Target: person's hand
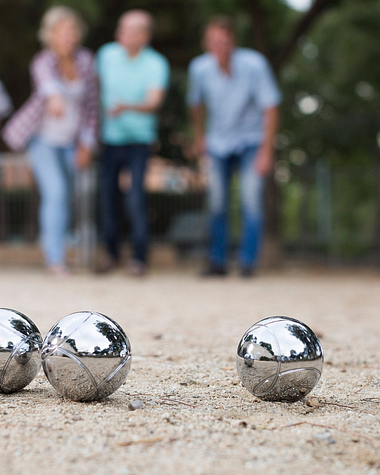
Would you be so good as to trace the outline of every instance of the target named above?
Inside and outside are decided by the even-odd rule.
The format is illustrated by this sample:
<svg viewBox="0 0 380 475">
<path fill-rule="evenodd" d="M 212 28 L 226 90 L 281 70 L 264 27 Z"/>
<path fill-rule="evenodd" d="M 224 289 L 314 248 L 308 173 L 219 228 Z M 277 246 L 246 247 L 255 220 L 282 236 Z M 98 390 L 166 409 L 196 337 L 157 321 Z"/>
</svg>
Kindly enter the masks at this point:
<svg viewBox="0 0 380 475">
<path fill-rule="evenodd" d="M 54 96 L 50 96 L 47 100 L 47 114 L 52 116 L 58 118 L 62 116 L 64 112 L 65 106 L 63 98 L 59 95 L 52 95 Z"/>
<path fill-rule="evenodd" d="M 269 175 L 273 167 L 273 160 L 274 162 L 273 154 L 273 150 L 271 146 L 270 148 L 262 146 L 257 153 L 256 158 L 254 162 L 255 169 L 258 174 L 264 177 Z"/>
<path fill-rule="evenodd" d="M 127 106 L 122 104 L 118 104 L 118 105 L 114 107 L 114 108 L 109 111 L 109 115 L 115 117 L 119 116 L 119 115 L 128 110 L 128 108 Z"/>
<path fill-rule="evenodd" d="M 75 162 L 77 169 L 82 170 L 83 170 L 89 167 L 91 163 L 92 159 L 92 154 L 91 150 L 83 145 L 79 145 L 76 152 Z"/>
</svg>

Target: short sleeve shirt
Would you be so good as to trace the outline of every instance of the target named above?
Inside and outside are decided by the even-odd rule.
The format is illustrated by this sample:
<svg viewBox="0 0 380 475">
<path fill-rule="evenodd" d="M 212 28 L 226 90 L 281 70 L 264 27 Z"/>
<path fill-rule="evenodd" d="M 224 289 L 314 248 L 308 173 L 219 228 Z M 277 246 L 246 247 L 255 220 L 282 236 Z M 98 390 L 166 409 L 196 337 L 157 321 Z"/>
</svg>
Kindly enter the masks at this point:
<svg viewBox="0 0 380 475">
<path fill-rule="evenodd" d="M 165 57 L 150 47 L 145 47 L 135 58 L 130 58 L 125 48 L 116 42 L 112 42 L 101 47 L 97 55 L 97 70 L 100 82 L 100 92 L 102 112 L 102 127 L 101 131 L 103 143 L 114 145 L 124 145 L 134 143 L 153 143 L 157 138 L 157 116 L 153 113 L 144 113 L 133 111 L 127 111 L 114 118 L 109 113 L 114 107 L 120 104 L 140 104 L 145 102 L 147 95 L 150 90 L 167 88 L 169 77 L 169 64 Z"/>
<path fill-rule="evenodd" d="M 206 141 L 209 152 L 214 155 L 225 156 L 249 146 L 259 145 L 262 141 L 264 132 L 263 113 L 266 109 L 276 106 L 281 102 L 281 95 L 268 62 L 263 55 L 253 50 L 244 48 L 236 48 L 231 59 L 231 75 L 227 74 L 221 70 L 214 56 L 208 53 L 202 55 L 196 58 L 190 63 L 189 72 L 189 84 L 187 102 L 190 107 L 202 104 L 206 105 L 207 115 Z"/>
</svg>

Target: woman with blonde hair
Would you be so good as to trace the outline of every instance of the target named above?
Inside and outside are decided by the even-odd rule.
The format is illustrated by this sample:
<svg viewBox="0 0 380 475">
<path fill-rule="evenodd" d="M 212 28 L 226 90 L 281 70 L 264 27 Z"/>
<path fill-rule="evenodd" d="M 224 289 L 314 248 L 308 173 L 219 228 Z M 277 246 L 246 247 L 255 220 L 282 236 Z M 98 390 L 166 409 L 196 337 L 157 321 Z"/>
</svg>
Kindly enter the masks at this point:
<svg viewBox="0 0 380 475">
<path fill-rule="evenodd" d="M 40 213 L 41 241 L 48 270 L 55 275 L 64 275 L 68 272 L 65 262 L 65 238 L 70 222 L 70 198 L 75 170 L 86 168 L 90 164 L 92 152 L 96 144 L 97 122 L 97 82 L 94 70 L 92 53 L 80 45 L 86 29 L 84 23 L 75 11 L 67 7 L 60 6 L 49 9 L 43 16 L 39 33 L 39 38 L 44 48 L 31 61 L 31 72 L 33 88 L 32 95 L 20 110 L 10 119 L 3 132 L 3 138 L 10 148 L 17 151 L 27 149 L 31 165 L 41 196 Z"/>
</svg>

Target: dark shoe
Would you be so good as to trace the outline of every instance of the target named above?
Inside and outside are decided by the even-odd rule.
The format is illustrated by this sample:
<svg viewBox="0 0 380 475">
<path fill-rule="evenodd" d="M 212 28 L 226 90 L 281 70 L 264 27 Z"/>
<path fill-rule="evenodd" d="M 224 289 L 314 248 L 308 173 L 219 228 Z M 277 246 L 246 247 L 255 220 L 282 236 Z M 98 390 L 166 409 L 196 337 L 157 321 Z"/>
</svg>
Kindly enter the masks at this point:
<svg viewBox="0 0 380 475">
<path fill-rule="evenodd" d="M 227 271 L 226 267 L 222 266 L 219 266 L 212 264 L 205 269 L 201 272 L 201 276 L 204 277 L 218 277 L 225 276 L 227 275 Z"/>
<path fill-rule="evenodd" d="M 103 258 L 103 259 L 97 266 L 95 269 L 95 273 L 100 274 L 105 274 L 110 272 L 116 269 L 120 265 L 119 261 L 115 258 L 110 256 L 107 256 Z"/>
<path fill-rule="evenodd" d="M 255 268 L 251 267 L 242 267 L 240 270 L 240 276 L 244 278 L 248 278 L 252 277 L 256 275 L 256 271 Z"/>
<path fill-rule="evenodd" d="M 55 277 L 62 278 L 70 276 L 71 274 L 70 270 L 66 265 L 62 264 L 56 264 L 54 265 L 48 266 L 47 270 L 49 274 Z"/>
</svg>

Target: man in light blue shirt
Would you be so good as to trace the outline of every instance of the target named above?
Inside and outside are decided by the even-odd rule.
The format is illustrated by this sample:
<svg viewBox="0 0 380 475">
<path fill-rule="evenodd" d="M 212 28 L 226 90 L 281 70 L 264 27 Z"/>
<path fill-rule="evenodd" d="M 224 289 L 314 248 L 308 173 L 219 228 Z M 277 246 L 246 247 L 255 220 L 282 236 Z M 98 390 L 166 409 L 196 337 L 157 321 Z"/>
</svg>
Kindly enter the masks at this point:
<svg viewBox="0 0 380 475">
<path fill-rule="evenodd" d="M 122 168 L 130 168 L 132 183 L 128 198 L 129 212 L 132 228 L 133 259 L 130 267 L 133 274 L 141 275 L 145 272 L 147 263 L 148 228 L 145 193 L 143 181 L 151 144 L 157 140 L 157 113 L 163 101 L 169 78 L 169 66 L 167 60 L 159 53 L 149 46 L 153 24 L 153 19 L 149 13 L 142 10 L 131 10 L 120 18 L 116 34 L 117 41 L 103 46 L 97 54 L 97 66 L 100 83 L 100 91 L 102 115 L 101 137 L 105 147 L 102 159 L 101 194 L 103 232 L 107 250 L 107 256 L 97 271 L 105 272 L 115 268 L 119 262 L 117 197 L 118 199 L 118 177 Z"/>
<path fill-rule="evenodd" d="M 219 16 L 211 20 L 206 26 L 204 38 L 206 53 L 194 59 L 189 66 L 189 79 L 188 102 L 191 113 L 195 142 L 199 156 L 207 155 L 207 160 L 209 175 L 209 203 L 211 216 L 209 261 L 204 276 L 225 275 L 227 271 L 228 234 L 227 227 L 229 187 L 233 172 L 237 169 L 240 176 L 240 195 L 242 207 L 242 233 L 239 257 L 239 262 L 242 276 L 247 277 L 253 275 L 258 259 L 263 228 L 263 208 L 262 199 L 265 177 L 271 171 L 273 159 L 273 140 L 277 129 L 278 115 L 278 105 L 282 99 L 272 72 L 265 57 L 254 50 L 236 47 L 233 23 L 229 17 Z"/>
</svg>

